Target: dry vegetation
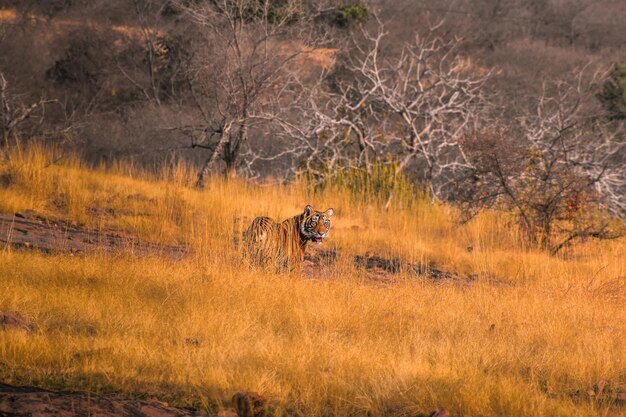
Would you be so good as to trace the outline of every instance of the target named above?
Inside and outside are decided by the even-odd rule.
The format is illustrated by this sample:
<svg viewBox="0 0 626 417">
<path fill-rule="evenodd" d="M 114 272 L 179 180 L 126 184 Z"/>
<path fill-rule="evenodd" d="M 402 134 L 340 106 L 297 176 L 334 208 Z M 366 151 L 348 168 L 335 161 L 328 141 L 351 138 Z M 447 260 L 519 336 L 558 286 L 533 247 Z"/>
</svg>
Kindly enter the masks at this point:
<svg viewBox="0 0 626 417">
<path fill-rule="evenodd" d="M 155 242 L 187 242 L 194 252 L 179 262 L 156 257 L 47 255 L 0 247 L 0 311 L 18 311 L 34 324 L 35 331 L 0 330 L 0 382 L 155 396 L 175 404 L 193 405 L 214 411 L 223 407 L 235 391 L 252 390 L 269 396 L 275 415 L 389 415 L 420 416 L 445 405 L 456 416 L 595 416 L 626 415 L 626 408 L 613 395 L 626 390 L 626 240 L 582 243 L 557 257 L 520 246 L 516 228 L 506 216 L 485 212 L 465 226 L 456 225 L 452 208 L 416 200 L 410 209 L 391 208 L 387 211 L 357 202 L 341 189 L 316 195 L 301 185 L 260 187 L 236 181 L 210 180 L 204 192 L 191 188 L 196 177 L 182 166 L 164 170 L 158 178 L 121 166 L 89 170 L 72 157 L 60 160 L 50 151 L 34 147 L 23 151 L 13 150 L 6 162 L 0 162 L 0 213 L 32 209 L 48 217 L 78 222 L 94 228 L 118 228 Z M 243 268 L 232 245 L 234 217 L 262 215 L 283 219 L 300 211 L 307 202 L 318 208 L 335 207 L 333 231 L 326 247 L 337 247 L 340 259 L 319 276 L 277 275 Z M 368 252 L 414 261 L 436 261 L 441 267 L 475 278 L 465 283 L 431 280 L 399 274 L 391 284 L 380 285 L 354 266 L 351 256 Z M 596 382 L 608 381 L 602 396 L 590 395 Z"/>
<path fill-rule="evenodd" d="M 214 413 L 225 408 L 235 392 L 255 391 L 270 399 L 270 416 L 425 416 L 445 406 L 453 416 L 626 416 L 626 237 L 618 238 L 624 229 L 624 75 L 625 32 L 615 19 L 623 7 L 614 0 L 343 1 L 325 0 L 229 0 L 197 1 L 143 0 L 73 1 L 7 0 L 0 10 L 0 359 L 0 384 L 76 390 L 127 397 L 149 397 Z M 281 220 L 301 212 L 307 203 L 321 210 L 334 207 L 333 231 L 301 273 L 276 274 L 244 267 L 235 242 L 250 219 L 263 214 Z M 95 253 L 69 246 L 71 253 L 50 252 L 15 237 L 30 239 L 33 223 L 72 242 L 81 230 L 87 244 L 96 231 L 131 243 Z M 362 267 L 373 259 L 403 266 L 399 272 Z M 419 194 L 416 183 L 441 200 L 468 206 L 462 211 Z M 158 245 L 184 250 L 179 259 L 168 258 Z M 269 176 L 296 179 L 289 185 L 276 185 Z M 414 272 L 432 265 L 430 277 Z M 14 244 L 3 245 L 6 229 Z M 607 219 L 606 209 L 623 218 Z"/>
</svg>

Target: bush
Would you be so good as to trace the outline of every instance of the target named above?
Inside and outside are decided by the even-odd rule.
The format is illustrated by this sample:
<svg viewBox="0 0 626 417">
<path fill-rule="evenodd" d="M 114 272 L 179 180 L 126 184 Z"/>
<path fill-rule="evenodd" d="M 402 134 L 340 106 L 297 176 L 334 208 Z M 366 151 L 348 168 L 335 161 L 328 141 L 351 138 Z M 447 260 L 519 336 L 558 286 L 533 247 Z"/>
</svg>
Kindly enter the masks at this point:
<svg viewBox="0 0 626 417">
<path fill-rule="evenodd" d="M 336 18 L 336 24 L 341 27 L 347 27 L 353 24 L 364 23 L 369 19 L 369 11 L 367 7 L 358 3 L 354 3 L 345 6 L 341 8 L 339 13 Z"/>
<path fill-rule="evenodd" d="M 618 219 L 611 218 L 604 207 L 602 197 L 593 186 L 596 179 L 591 173 L 582 171 L 575 160 L 576 148 L 566 142 L 573 139 L 563 136 L 555 138 L 547 137 L 541 142 L 523 143 L 505 128 L 490 128 L 474 134 L 464 142 L 464 148 L 476 167 L 464 181 L 459 181 L 458 201 L 466 218 L 470 218 L 482 208 L 488 207 L 514 213 L 528 245 L 556 253 L 572 240 L 591 237 L 609 239 L 616 238 L 624 234 L 624 223 Z M 562 146 L 554 146 L 557 140 L 563 140 Z"/>
<path fill-rule="evenodd" d="M 626 64 L 621 65 L 615 64 L 610 73 L 609 78 L 603 83 L 602 90 L 597 96 L 609 113 L 609 117 L 612 119 L 626 119 Z"/>
<path fill-rule="evenodd" d="M 361 167 L 336 167 L 332 169 L 323 169 L 315 172 L 307 171 L 299 176 L 308 186 L 313 193 L 320 193 L 330 191 L 346 191 L 353 202 L 366 204 L 375 204 L 381 207 L 388 208 L 392 205 L 397 208 L 408 208 L 425 197 L 425 193 L 422 188 L 418 187 L 405 176 L 402 171 L 398 171 L 396 163 L 384 163 L 380 160 L 372 164 L 368 164 L 367 168 Z"/>
</svg>

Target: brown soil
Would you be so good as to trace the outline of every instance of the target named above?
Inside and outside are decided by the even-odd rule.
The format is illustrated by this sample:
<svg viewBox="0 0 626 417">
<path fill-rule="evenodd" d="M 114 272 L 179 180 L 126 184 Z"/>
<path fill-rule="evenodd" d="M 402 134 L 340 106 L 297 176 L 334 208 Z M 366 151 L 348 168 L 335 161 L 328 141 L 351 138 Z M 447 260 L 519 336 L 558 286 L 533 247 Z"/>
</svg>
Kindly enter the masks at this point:
<svg viewBox="0 0 626 417">
<path fill-rule="evenodd" d="M 102 231 L 83 228 L 75 224 L 50 221 L 32 212 L 26 212 L 13 215 L 0 214 L 0 246 L 7 245 L 20 248 L 36 249 L 46 253 L 68 253 L 72 254 L 87 253 L 113 253 L 126 252 L 141 256 L 155 254 L 177 259 L 188 253 L 187 248 L 183 246 L 162 245 L 140 241 L 136 237 L 115 231 Z"/>
<path fill-rule="evenodd" d="M 0 311 L 0 330 L 16 329 L 24 331 L 28 334 L 35 330 L 35 326 L 31 323 L 24 316 L 17 312 L 4 312 Z"/>
<path fill-rule="evenodd" d="M 47 416 L 69 417 L 82 416 L 122 416 L 145 417 L 209 417 L 208 413 L 199 410 L 175 408 L 157 400 L 145 400 L 99 396 L 95 396 L 89 393 L 65 391 L 57 392 L 49 391 L 33 387 L 16 387 L 0 383 L 0 416 L 6 417 Z"/>
<path fill-rule="evenodd" d="M 427 264 L 407 262 L 399 258 L 385 258 L 369 252 L 362 255 L 355 255 L 351 260 L 354 266 L 361 271 L 363 276 L 368 282 L 379 285 L 387 285 L 395 283 L 399 279 L 414 277 L 422 279 L 427 279 L 432 282 L 453 282 L 457 284 L 467 285 L 476 279 L 476 276 L 470 275 L 463 276 L 443 269 L 433 262 Z M 331 274 L 332 267 L 338 258 L 338 251 L 334 248 L 329 249 L 315 245 L 310 245 L 305 255 L 305 259 L 302 270 L 303 275 L 309 278 L 322 278 Z"/>
</svg>

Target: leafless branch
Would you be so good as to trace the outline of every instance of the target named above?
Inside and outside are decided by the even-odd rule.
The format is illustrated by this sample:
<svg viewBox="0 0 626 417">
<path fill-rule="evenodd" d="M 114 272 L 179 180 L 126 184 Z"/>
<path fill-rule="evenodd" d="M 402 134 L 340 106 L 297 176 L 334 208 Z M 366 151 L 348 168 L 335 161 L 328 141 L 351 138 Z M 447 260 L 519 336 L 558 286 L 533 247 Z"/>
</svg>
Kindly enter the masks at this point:
<svg viewBox="0 0 626 417">
<path fill-rule="evenodd" d="M 335 83 L 333 90 L 328 88 L 323 78 L 314 88 L 294 79 L 290 81 L 291 88 L 284 92 L 284 97 L 278 96 L 277 100 L 290 101 L 299 114 L 306 115 L 306 120 L 291 121 L 277 120 L 289 141 L 283 153 L 303 157 L 295 160 L 292 169 L 311 169 L 323 167 L 328 170 L 353 166 L 367 169 L 369 161 L 378 160 L 396 164 L 397 172 L 410 170 L 417 173 L 423 182 L 429 186 L 434 197 L 445 197 L 445 185 L 455 172 L 471 167 L 459 143 L 464 132 L 475 122 L 476 114 L 485 100 L 482 87 L 489 76 L 488 71 L 481 75 L 471 66 L 471 62 L 458 55 L 452 42 L 445 42 L 430 32 L 423 36 L 417 35 L 412 43 L 405 44 L 399 56 L 386 56 L 384 44 L 386 33 L 382 23 L 373 34 L 363 29 L 360 39 L 353 40 L 354 52 L 347 57 L 345 65 L 350 75 Z"/>
</svg>

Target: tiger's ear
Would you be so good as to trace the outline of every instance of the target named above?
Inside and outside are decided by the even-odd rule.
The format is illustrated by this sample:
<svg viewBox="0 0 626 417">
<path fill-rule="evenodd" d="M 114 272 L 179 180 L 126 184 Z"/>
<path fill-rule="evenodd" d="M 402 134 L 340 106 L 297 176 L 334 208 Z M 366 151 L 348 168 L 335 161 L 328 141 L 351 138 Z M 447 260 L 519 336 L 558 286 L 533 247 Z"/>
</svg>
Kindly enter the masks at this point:
<svg viewBox="0 0 626 417">
<path fill-rule="evenodd" d="M 334 213 L 334 212 L 333 208 L 328 208 L 330 209 L 326 210 L 325 215 L 328 217 L 332 216 Z"/>
<path fill-rule="evenodd" d="M 304 214 L 305 216 L 309 216 L 311 213 L 313 209 L 312 210 L 312 206 L 308 205 L 306 205 L 304 209 Z"/>
</svg>

